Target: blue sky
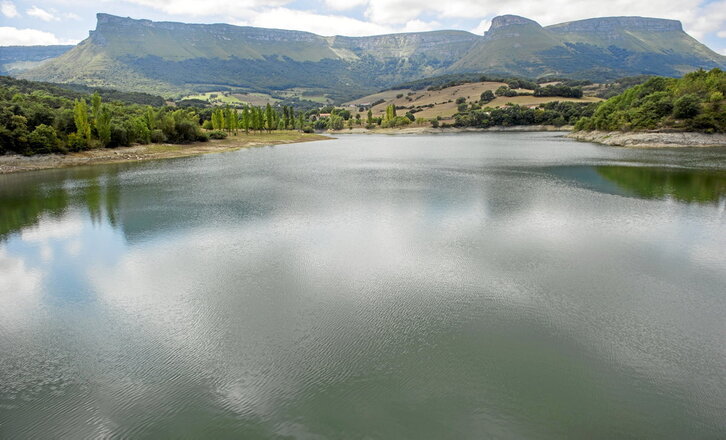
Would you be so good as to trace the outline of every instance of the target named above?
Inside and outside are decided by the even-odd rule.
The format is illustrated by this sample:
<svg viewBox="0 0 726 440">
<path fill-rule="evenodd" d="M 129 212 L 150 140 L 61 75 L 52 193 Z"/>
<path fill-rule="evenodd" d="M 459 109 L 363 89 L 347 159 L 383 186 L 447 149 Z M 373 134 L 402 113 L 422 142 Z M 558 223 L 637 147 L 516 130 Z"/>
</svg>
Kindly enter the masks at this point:
<svg viewBox="0 0 726 440">
<path fill-rule="evenodd" d="M 676 19 L 682 21 L 687 32 L 713 49 L 726 55 L 726 0 L 650 0 L 646 2 L 629 0 L 550 0 L 546 2 L 529 0 L 449 0 L 441 2 L 428 2 L 421 0 L 131 0 L 0 0 L 0 45 L 23 44 L 54 44 L 75 43 L 85 38 L 90 30 L 95 28 L 95 13 L 100 12 L 145 19 L 205 23 L 224 22 L 234 24 L 304 30 L 324 35 L 366 35 L 383 33 L 443 29 L 460 29 L 480 33 L 486 30 L 493 16 L 509 13 L 526 16 L 544 25 L 591 17 L 622 15 L 634 15 Z"/>
</svg>

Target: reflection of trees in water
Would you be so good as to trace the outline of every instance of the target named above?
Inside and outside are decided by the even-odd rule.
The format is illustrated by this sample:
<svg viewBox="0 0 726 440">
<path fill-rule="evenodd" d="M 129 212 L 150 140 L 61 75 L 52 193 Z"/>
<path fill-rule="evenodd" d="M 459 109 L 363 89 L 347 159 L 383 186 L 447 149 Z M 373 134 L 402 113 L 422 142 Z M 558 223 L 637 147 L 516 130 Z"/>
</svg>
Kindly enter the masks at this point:
<svg viewBox="0 0 726 440">
<path fill-rule="evenodd" d="M 601 166 L 596 168 L 598 174 L 621 187 L 641 197 L 658 199 L 669 198 L 685 202 L 697 202 L 701 203 L 718 202 L 722 197 L 726 197 L 726 171 L 680 169 L 618 166 Z"/>
<path fill-rule="evenodd" d="M 19 230 L 37 225 L 42 217 L 60 218 L 72 207 L 80 207 L 85 206 L 93 223 L 98 224 L 106 220 L 113 226 L 117 226 L 120 194 L 117 172 L 90 169 L 67 171 L 57 175 L 22 175 L 4 176 L 0 182 L 0 240 Z"/>
</svg>

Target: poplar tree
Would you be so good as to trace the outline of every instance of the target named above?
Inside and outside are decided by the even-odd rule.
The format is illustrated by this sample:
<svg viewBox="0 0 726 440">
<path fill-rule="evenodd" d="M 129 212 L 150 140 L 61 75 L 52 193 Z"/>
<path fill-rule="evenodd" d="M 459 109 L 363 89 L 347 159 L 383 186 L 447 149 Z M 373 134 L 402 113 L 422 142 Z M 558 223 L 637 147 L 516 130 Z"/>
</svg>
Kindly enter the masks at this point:
<svg viewBox="0 0 726 440">
<path fill-rule="evenodd" d="M 90 143 L 91 137 L 91 128 L 88 119 L 88 108 L 85 99 L 82 98 L 74 101 L 74 120 L 77 130 L 77 134 L 86 141 L 86 144 Z"/>
<path fill-rule="evenodd" d="M 274 113 L 271 106 L 268 101 L 266 106 L 265 113 L 266 126 L 268 133 L 269 131 L 270 133 L 274 126 L 273 125 L 275 121 L 274 120 Z"/>
<path fill-rule="evenodd" d="M 250 123 L 250 114 L 248 106 L 245 106 L 242 113 L 242 127 L 244 130 L 246 135 L 249 133 Z"/>
<path fill-rule="evenodd" d="M 97 116 L 95 116 L 95 125 L 99 140 L 102 146 L 104 147 L 108 146 L 111 140 L 111 114 L 107 106 L 105 105 L 101 108 L 99 108 Z"/>
<path fill-rule="evenodd" d="M 97 90 L 91 97 L 91 111 L 93 120 L 93 124 L 96 125 L 101 113 L 101 104 L 102 100 Z M 97 126 L 95 130 L 98 130 Z"/>
</svg>

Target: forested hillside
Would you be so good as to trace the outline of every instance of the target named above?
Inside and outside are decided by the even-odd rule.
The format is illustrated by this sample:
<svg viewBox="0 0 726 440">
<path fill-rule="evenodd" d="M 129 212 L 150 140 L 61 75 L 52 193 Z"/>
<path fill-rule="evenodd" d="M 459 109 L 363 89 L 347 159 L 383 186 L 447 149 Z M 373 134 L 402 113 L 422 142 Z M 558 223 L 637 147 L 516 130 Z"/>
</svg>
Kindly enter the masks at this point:
<svg viewBox="0 0 726 440">
<path fill-rule="evenodd" d="M 269 104 L 265 107 L 247 106 L 241 109 L 225 108 L 177 108 L 164 105 L 156 106 L 129 103 L 118 100 L 107 102 L 101 93 L 83 94 L 41 83 L 15 80 L 11 78 L 0 78 L 0 154 L 13 153 L 28 155 L 50 153 L 65 153 L 97 148 L 127 146 L 136 143 L 187 143 L 225 137 L 229 132 L 269 131 L 283 129 L 303 129 L 303 114 L 287 106 L 273 108 Z M 105 91 L 106 96 L 126 96 L 123 92 Z M 203 130 L 202 125 L 213 131 Z"/>
<path fill-rule="evenodd" d="M 667 129 L 726 133 L 726 73 L 718 68 L 707 71 L 701 70 L 687 74 L 682 78 L 673 78 L 655 77 L 640 85 L 633 87 L 601 104 L 591 117 L 585 117 L 576 123 L 576 130 L 636 130 Z"/>
</svg>

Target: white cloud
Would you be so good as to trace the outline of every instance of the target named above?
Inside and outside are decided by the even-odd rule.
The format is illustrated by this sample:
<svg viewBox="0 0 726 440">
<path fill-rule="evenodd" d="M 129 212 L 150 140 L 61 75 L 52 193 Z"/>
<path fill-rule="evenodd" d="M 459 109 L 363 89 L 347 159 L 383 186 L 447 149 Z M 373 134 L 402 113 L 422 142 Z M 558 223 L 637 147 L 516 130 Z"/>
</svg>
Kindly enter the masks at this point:
<svg viewBox="0 0 726 440">
<path fill-rule="evenodd" d="M 440 28 L 440 23 L 436 22 L 426 22 L 416 19 L 415 19 L 406 23 L 402 30 L 404 32 L 419 32 L 435 30 Z"/>
<path fill-rule="evenodd" d="M 0 39 L 3 45 L 16 45 L 20 46 L 41 45 L 75 44 L 75 41 L 61 40 L 51 33 L 34 29 L 20 29 L 13 27 L 0 27 Z"/>
<path fill-rule="evenodd" d="M 217 16 L 221 14 L 236 18 L 248 17 L 254 14 L 253 10 L 266 7 L 275 7 L 282 6 L 291 2 L 291 0 L 205 0 L 202 5 L 198 0 L 124 0 L 128 3 L 149 7 L 170 14 L 177 15 L 200 16 Z"/>
<path fill-rule="evenodd" d="M 325 0 L 325 3 L 328 8 L 335 10 L 346 10 L 368 4 L 368 0 Z"/>
<path fill-rule="evenodd" d="M 488 20 L 482 20 L 477 27 L 471 30 L 470 32 L 471 32 L 478 35 L 482 35 L 490 28 L 491 24 L 491 20 L 486 19 Z"/>
<path fill-rule="evenodd" d="M 76 216 L 67 218 L 60 220 L 43 219 L 38 225 L 33 228 L 22 231 L 21 237 L 24 242 L 45 243 L 52 239 L 68 239 L 78 235 L 82 232 L 84 225 L 82 218 Z"/>
<path fill-rule="evenodd" d="M 23 259 L 8 255 L 6 249 L 0 249 L 0 271 L 3 275 L 0 279 L 0 330 L 9 329 L 27 320 L 32 320 L 33 316 L 37 316 L 36 310 L 39 306 L 43 276 L 39 269 L 30 268 Z"/>
<path fill-rule="evenodd" d="M 261 12 L 253 17 L 248 23 L 252 26 L 301 30 L 329 36 L 338 35 L 356 36 L 389 33 L 395 31 L 392 28 L 339 15 L 323 15 L 285 8 L 276 8 Z"/>
<path fill-rule="evenodd" d="M 9 18 L 12 18 L 17 17 L 20 15 L 17 10 L 13 2 L 8 1 L 4 1 L 0 3 L 0 13 L 5 16 Z"/>
<path fill-rule="evenodd" d="M 58 21 L 61 19 L 55 15 L 54 15 L 47 11 L 36 6 L 31 6 L 33 7 L 29 9 L 25 12 L 29 15 L 37 18 L 47 22 L 54 21 Z"/>
</svg>

